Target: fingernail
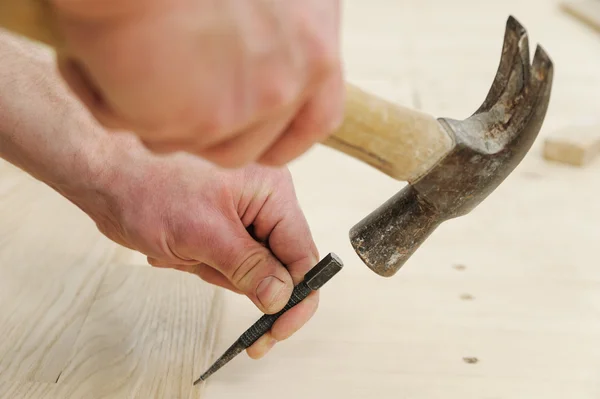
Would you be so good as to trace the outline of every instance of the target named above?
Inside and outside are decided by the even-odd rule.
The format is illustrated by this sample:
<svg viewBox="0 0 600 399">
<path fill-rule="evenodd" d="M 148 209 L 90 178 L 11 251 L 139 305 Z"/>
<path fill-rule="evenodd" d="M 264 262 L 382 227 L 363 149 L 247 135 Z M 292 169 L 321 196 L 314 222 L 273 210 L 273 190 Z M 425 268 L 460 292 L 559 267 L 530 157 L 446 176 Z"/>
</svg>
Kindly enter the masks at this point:
<svg viewBox="0 0 600 399">
<path fill-rule="evenodd" d="M 280 280 L 273 276 L 269 276 L 261 281 L 257 288 L 256 293 L 258 299 L 262 305 L 266 309 L 270 309 L 273 304 L 279 296 L 281 291 L 285 288 L 285 284 Z"/>
</svg>

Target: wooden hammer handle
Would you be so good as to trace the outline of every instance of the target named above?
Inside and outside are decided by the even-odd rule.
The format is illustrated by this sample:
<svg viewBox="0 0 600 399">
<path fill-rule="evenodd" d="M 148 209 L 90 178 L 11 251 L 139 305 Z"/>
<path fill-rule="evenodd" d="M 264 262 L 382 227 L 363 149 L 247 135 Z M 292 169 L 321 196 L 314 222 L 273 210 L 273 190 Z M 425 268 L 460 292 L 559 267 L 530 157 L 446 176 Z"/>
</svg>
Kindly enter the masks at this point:
<svg viewBox="0 0 600 399">
<path fill-rule="evenodd" d="M 379 97 L 367 93 L 354 85 L 346 83 L 345 118 L 340 128 L 321 143 L 369 164 L 395 179 L 412 182 L 425 173 L 447 154 L 454 144 L 454 140 L 432 116 L 391 103 Z"/>
<path fill-rule="evenodd" d="M 434 118 L 426 114 L 399 106 L 367 93 L 350 84 L 346 84 L 345 118 L 340 128 L 321 143 L 369 164 L 395 179 L 412 182 L 436 164 L 453 147 L 453 140 Z M 0 26 L 19 34 L 41 42 L 58 50 L 62 47 L 62 41 L 54 22 L 53 11 L 48 0 L 0 0 Z"/>
<path fill-rule="evenodd" d="M 45 44 L 59 50 L 62 46 L 62 41 L 55 24 L 54 12 L 48 0 L 0 0 L 0 27 L 7 30 Z"/>
</svg>

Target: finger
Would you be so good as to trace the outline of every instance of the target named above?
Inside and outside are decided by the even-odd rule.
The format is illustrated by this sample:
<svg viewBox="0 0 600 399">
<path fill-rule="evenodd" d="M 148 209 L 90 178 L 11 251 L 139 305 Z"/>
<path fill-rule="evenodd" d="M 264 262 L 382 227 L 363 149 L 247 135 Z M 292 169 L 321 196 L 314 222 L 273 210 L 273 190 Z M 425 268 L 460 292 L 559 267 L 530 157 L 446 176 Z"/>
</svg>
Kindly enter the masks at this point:
<svg viewBox="0 0 600 399">
<path fill-rule="evenodd" d="M 162 268 L 173 268 L 182 266 L 187 267 L 194 266 L 198 264 L 198 260 L 188 260 L 179 258 L 175 259 L 162 259 L 149 256 L 147 258 L 148 263 L 152 266 Z"/>
<path fill-rule="evenodd" d="M 235 287 L 224 275 L 217 270 L 205 264 L 198 264 L 193 266 L 185 266 L 183 270 L 196 275 L 206 282 L 226 289 L 238 294 L 243 294 L 240 290 Z"/>
<path fill-rule="evenodd" d="M 96 86 L 82 64 L 71 58 L 58 54 L 57 59 L 58 70 L 61 75 L 71 90 L 87 109 L 100 125 L 108 129 L 126 129 L 131 127 L 115 117 L 105 100 L 101 92 Z"/>
<path fill-rule="evenodd" d="M 273 255 L 267 248 L 253 239 L 238 218 L 238 223 L 233 222 L 220 227 L 220 232 L 212 238 L 212 242 L 206 247 L 206 251 L 202 257 L 206 259 L 205 263 L 217 270 L 229 280 L 235 288 L 245 295 L 264 313 L 270 314 L 275 313 L 283 308 L 290 298 L 293 287 L 293 281 L 288 271 Z"/>
<path fill-rule="evenodd" d="M 344 86 L 341 73 L 336 72 L 326 83 L 322 85 L 312 98 L 305 104 L 293 121 L 285 134 L 260 157 L 258 163 L 270 166 L 282 166 L 306 152 L 316 143 L 321 141 L 338 128 L 342 121 L 343 115 Z"/>
<path fill-rule="evenodd" d="M 303 278 L 305 273 L 313 267 L 319 260 L 319 254 L 307 221 L 297 200 L 291 179 L 282 179 L 274 184 L 279 185 L 279 190 L 268 197 L 261 207 L 250 206 L 244 216 L 245 221 L 252 219 L 253 233 L 258 240 L 267 242 L 269 248 L 277 258 L 284 264 L 291 275 L 295 284 L 299 283 Z"/>
<path fill-rule="evenodd" d="M 195 146 L 193 140 L 175 139 L 171 139 L 173 140 L 156 141 L 140 140 L 141 143 L 146 149 L 155 154 L 161 155 L 162 154 L 167 154 L 175 152 L 182 151 L 190 152 Z"/>
<path fill-rule="evenodd" d="M 295 196 L 291 180 L 287 179 L 280 183 L 282 187 L 278 195 L 271 195 L 264 204 L 256 213 L 253 222 L 253 232 L 259 240 L 268 240 L 268 245 L 273 254 L 285 264 L 295 284 L 303 280 L 304 276 L 319 260 L 319 255 L 306 219 Z M 279 341 L 287 339 L 305 325 L 315 313 L 318 307 L 319 299 L 319 292 L 313 292 L 301 302 L 280 317 L 274 324 L 271 330 L 271 336 Z"/>
<path fill-rule="evenodd" d="M 270 351 L 277 342 L 284 341 L 300 329 L 313 316 L 317 309 L 318 305 L 318 292 L 312 292 L 305 300 L 282 315 L 274 324 L 270 331 L 266 333 L 247 349 L 248 355 L 254 359 L 260 359 Z"/>
<path fill-rule="evenodd" d="M 232 138 L 220 143 L 213 147 L 196 152 L 197 155 L 205 159 L 222 167 L 231 168 L 236 168 L 244 166 L 258 159 L 278 138 L 285 131 L 291 122 L 294 115 L 297 111 L 297 107 L 289 107 L 272 120 L 262 121 L 246 129 Z"/>
<path fill-rule="evenodd" d="M 249 357 L 255 360 L 257 360 L 263 357 L 276 345 L 277 341 L 268 331 L 256 341 L 256 342 L 246 349 L 246 351 Z"/>
<path fill-rule="evenodd" d="M 319 299 L 319 291 L 314 291 L 300 303 L 281 316 L 273 325 L 270 332 L 273 338 L 274 338 L 278 341 L 284 341 L 301 329 L 314 315 L 318 309 Z"/>
<path fill-rule="evenodd" d="M 155 258 L 149 257 L 147 259 L 149 264 L 154 267 L 161 268 L 166 268 L 173 269 L 193 274 L 199 277 L 206 282 L 226 289 L 238 294 L 242 294 L 222 273 L 205 264 L 201 263 L 200 264 L 196 261 L 191 261 L 184 263 L 177 263 L 159 260 Z"/>
</svg>

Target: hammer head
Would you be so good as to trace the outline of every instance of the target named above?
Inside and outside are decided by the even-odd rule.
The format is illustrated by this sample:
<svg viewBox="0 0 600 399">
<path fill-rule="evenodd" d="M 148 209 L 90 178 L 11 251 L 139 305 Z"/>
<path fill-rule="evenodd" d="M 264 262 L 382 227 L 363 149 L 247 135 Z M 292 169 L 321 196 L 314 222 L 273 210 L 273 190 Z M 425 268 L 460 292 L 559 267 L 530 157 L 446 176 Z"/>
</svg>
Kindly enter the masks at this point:
<svg viewBox="0 0 600 399">
<path fill-rule="evenodd" d="M 541 128 L 549 104 L 553 74 L 553 65 L 545 51 L 538 45 L 531 65 L 530 60 L 527 32 L 512 15 L 507 22 L 502 54 L 497 74 L 486 99 L 481 106 L 472 116 L 462 121 L 445 118 L 438 119 L 455 140 L 454 148 L 434 167 L 426 174 L 410 184 L 351 229 L 350 236 L 352 245 L 365 264 L 377 274 L 387 277 L 394 275 L 417 249 L 443 221 L 467 214 L 497 188 L 522 160 L 533 144 Z"/>
</svg>

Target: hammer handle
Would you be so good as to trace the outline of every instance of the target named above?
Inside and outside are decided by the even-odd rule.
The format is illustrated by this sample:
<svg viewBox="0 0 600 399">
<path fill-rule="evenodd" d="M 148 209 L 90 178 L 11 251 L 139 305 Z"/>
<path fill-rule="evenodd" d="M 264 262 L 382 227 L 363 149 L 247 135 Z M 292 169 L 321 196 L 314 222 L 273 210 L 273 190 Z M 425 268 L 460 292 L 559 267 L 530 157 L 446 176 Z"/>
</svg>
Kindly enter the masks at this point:
<svg viewBox="0 0 600 399">
<path fill-rule="evenodd" d="M 351 84 L 346 82 L 345 118 L 339 129 L 321 143 L 327 146 L 333 148 L 362 161 L 385 173 L 394 179 L 412 182 L 424 174 L 449 152 L 455 143 L 452 138 L 435 118 L 427 114 L 391 103 L 377 96 L 370 94 Z"/>
<path fill-rule="evenodd" d="M 0 0 L 0 27 L 26 37 L 40 42 L 57 49 L 62 47 L 62 41 L 55 24 L 54 12 L 48 0 Z"/>
</svg>

